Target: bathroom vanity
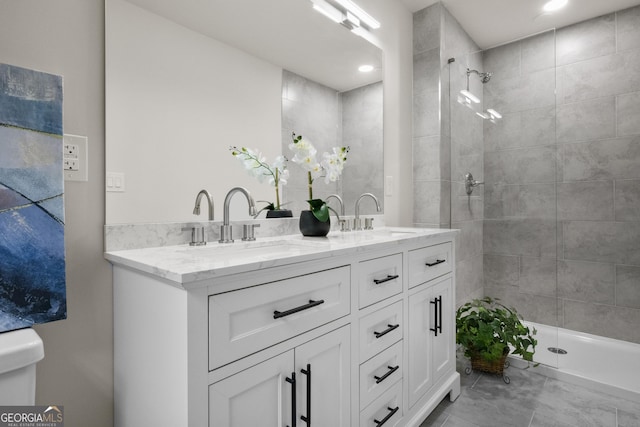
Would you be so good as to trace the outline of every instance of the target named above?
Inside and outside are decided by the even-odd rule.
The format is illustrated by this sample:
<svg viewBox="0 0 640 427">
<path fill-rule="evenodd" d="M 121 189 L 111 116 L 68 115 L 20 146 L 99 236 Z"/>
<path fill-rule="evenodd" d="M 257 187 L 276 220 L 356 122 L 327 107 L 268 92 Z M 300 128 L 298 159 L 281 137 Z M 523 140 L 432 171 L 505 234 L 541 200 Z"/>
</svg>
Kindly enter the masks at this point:
<svg viewBox="0 0 640 427">
<path fill-rule="evenodd" d="M 114 302 L 115 426 L 318 426 L 418 426 L 447 394 L 453 400 L 460 394 L 459 376 L 455 369 L 455 279 L 454 230 L 383 228 L 378 230 L 346 233 L 333 232 L 326 238 L 306 238 L 298 235 L 257 239 L 259 241 L 191 247 L 187 245 L 106 252 L 107 259 L 113 264 Z"/>
</svg>

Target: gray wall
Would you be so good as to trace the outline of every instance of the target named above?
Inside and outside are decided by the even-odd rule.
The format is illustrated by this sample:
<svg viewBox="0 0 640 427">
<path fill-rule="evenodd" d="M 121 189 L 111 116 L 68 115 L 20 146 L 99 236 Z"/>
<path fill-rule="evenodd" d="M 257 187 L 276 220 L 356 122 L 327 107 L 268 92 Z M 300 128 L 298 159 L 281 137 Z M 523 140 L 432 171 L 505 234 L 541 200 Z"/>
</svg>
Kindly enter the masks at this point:
<svg viewBox="0 0 640 427">
<path fill-rule="evenodd" d="M 68 319 L 39 326 L 35 328 L 44 341 L 45 359 L 37 364 L 37 380 L 36 403 L 40 405 L 59 404 L 65 407 L 65 426 L 113 426 L 113 370 L 112 295 L 110 266 L 103 258 L 104 188 L 104 1 L 62 0 L 51 2 L 43 2 L 39 0 L 0 0 L 0 57 L 2 62 L 52 73 L 64 76 L 64 133 L 88 136 L 89 168 L 89 182 L 66 182 L 65 195 Z"/>
<path fill-rule="evenodd" d="M 485 87 L 485 100 L 492 98 L 505 114 L 501 129 L 485 127 L 485 176 L 487 183 L 484 237 L 484 264 L 486 293 L 501 296 L 515 305 L 531 320 L 618 339 L 640 342 L 640 214 L 640 29 L 640 6 L 559 29 L 556 35 L 548 33 L 486 51 L 484 67 L 495 72 L 495 85 Z"/>
<path fill-rule="evenodd" d="M 457 280 L 456 297 L 458 304 L 483 294 L 483 259 L 482 255 L 483 211 L 483 187 L 477 188 L 471 198 L 466 195 L 463 181 L 466 172 L 472 172 L 477 180 L 483 180 L 482 131 L 482 120 L 471 110 L 457 103 L 457 93 L 466 87 L 466 68 L 482 70 L 481 56 L 478 47 L 441 3 L 437 3 L 414 14 L 414 105 L 413 120 L 414 225 L 420 227 L 435 227 L 456 228 L 461 230 L 456 240 L 457 258 L 456 266 Z M 482 86 L 474 75 L 471 90 L 482 99 Z M 456 58 L 450 65 L 449 58 Z"/>
</svg>

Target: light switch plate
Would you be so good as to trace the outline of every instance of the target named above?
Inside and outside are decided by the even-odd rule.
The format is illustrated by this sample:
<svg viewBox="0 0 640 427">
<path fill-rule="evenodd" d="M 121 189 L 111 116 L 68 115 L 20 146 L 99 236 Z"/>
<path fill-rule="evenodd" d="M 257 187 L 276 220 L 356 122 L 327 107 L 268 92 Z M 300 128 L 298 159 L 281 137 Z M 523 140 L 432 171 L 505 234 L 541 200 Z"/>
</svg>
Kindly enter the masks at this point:
<svg viewBox="0 0 640 427">
<path fill-rule="evenodd" d="M 63 137 L 63 172 L 65 181 L 88 181 L 88 138 L 85 136 L 66 134 Z"/>
<path fill-rule="evenodd" d="M 125 192 L 125 174 L 118 172 L 106 172 L 106 178 L 105 183 L 107 192 Z"/>
</svg>

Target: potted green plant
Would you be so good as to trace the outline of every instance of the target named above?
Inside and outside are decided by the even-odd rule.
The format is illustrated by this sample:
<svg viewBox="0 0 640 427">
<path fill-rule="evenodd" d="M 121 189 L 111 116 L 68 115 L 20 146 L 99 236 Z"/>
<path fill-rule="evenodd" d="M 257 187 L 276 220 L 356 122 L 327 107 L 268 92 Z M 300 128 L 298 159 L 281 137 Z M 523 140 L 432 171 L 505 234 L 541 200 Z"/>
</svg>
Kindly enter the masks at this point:
<svg viewBox="0 0 640 427">
<path fill-rule="evenodd" d="M 464 348 L 464 355 L 471 359 L 472 369 L 502 375 L 506 358 L 510 353 L 520 355 L 525 361 L 532 362 L 537 340 L 533 337 L 537 332 L 535 328 L 529 328 L 522 323 L 522 318 L 514 308 L 510 308 L 502 304 L 498 298 L 485 297 L 481 299 L 475 299 L 459 307 L 456 312 L 456 342 Z"/>
</svg>

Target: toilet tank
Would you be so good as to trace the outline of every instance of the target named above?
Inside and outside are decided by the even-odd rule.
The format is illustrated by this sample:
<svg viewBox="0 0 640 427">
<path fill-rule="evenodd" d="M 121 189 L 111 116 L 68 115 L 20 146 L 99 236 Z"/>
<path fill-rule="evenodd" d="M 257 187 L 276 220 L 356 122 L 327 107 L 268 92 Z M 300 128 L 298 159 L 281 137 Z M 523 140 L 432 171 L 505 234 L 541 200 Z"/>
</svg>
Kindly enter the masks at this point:
<svg viewBox="0 0 640 427">
<path fill-rule="evenodd" d="M 30 328 L 0 333 L 0 405 L 35 405 L 36 363 L 44 358 L 43 342 L 37 333 Z"/>
</svg>

